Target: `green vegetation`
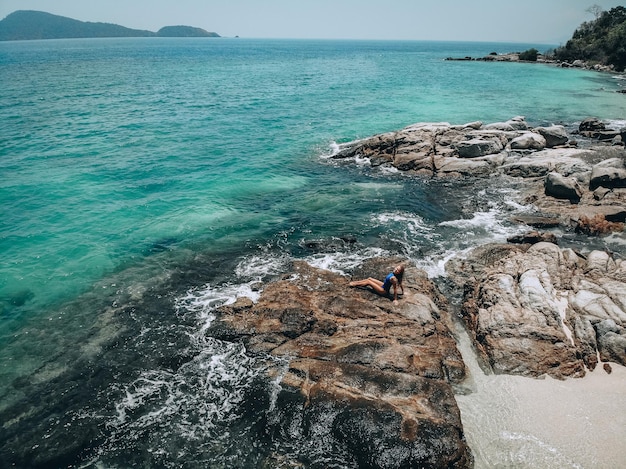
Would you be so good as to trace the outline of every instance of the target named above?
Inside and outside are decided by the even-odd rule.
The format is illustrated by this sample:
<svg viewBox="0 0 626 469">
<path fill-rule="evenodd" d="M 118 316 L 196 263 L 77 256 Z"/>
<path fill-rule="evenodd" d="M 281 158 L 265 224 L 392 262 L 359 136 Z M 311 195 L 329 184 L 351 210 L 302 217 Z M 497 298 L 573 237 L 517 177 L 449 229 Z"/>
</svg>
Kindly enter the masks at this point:
<svg viewBox="0 0 626 469">
<path fill-rule="evenodd" d="M 108 37 L 132 37 L 155 36 L 154 32 L 130 29 L 114 24 L 84 22 L 43 12 L 21 10 L 10 14 L 0 22 L 0 40 L 56 39 L 63 38 Z"/>
<path fill-rule="evenodd" d="M 84 22 L 61 16 L 50 14 L 45 12 L 20 10 L 10 14 L 0 22 L 0 41 L 46 39 L 79 38 L 130 37 L 219 37 L 217 33 L 211 33 L 199 28 L 195 28 L 187 26 L 176 26 L 164 27 L 157 33 L 145 30 L 130 29 L 116 24 Z"/>
<path fill-rule="evenodd" d="M 187 26 L 167 26 L 162 28 L 157 32 L 157 36 L 162 37 L 219 37 L 219 35 L 213 32 L 207 32 L 206 30 L 199 28 Z"/>
<path fill-rule="evenodd" d="M 570 63 L 576 60 L 582 60 L 592 64 L 613 65 L 617 71 L 623 71 L 626 67 L 626 8 L 622 6 L 615 7 L 608 11 L 601 11 L 599 7 L 595 6 L 588 10 L 596 16 L 595 20 L 583 23 L 574 33 L 572 38 L 563 46 L 558 48 L 554 51 L 554 59 Z"/>
<path fill-rule="evenodd" d="M 539 54 L 538 50 L 534 48 L 530 48 L 532 49 L 527 50 L 519 54 L 519 59 L 523 61 L 531 61 L 536 62 Z"/>
</svg>

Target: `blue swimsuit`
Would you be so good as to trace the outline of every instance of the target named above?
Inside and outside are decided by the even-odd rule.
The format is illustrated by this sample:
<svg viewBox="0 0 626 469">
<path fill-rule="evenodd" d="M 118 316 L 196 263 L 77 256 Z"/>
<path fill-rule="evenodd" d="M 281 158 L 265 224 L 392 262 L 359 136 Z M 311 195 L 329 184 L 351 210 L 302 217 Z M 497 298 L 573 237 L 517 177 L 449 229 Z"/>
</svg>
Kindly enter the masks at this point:
<svg viewBox="0 0 626 469">
<path fill-rule="evenodd" d="M 386 277 L 382 287 L 385 291 L 389 294 L 391 286 L 392 286 L 391 279 L 394 275 L 393 272 L 389 274 Z"/>
</svg>

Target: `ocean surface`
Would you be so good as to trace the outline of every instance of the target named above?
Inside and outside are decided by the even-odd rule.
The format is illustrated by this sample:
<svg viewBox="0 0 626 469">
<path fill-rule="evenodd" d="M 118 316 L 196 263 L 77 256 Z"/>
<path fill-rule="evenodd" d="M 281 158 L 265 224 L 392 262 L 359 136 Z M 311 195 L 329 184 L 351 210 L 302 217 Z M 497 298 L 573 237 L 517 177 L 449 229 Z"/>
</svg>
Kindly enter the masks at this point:
<svg viewBox="0 0 626 469">
<path fill-rule="evenodd" d="M 626 125 L 626 95 L 614 93 L 626 83 L 622 76 L 536 64 L 444 61 L 446 57 L 482 56 L 536 48 L 543 52 L 551 45 L 494 43 L 136 38 L 0 42 L 0 421 L 0 464 L 98 467 L 257 467 L 271 454 L 308 461 L 311 467 L 324 467 L 303 449 L 277 448 L 258 432 L 258 423 L 269 408 L 250 408 L 249 395 L 273 392 L 263 373 L 263 364 L 240 347 L 204 335 L 216 307 L 243 295 L 256 298 L 258 282 L 283 274 L 292 260 L 300 257 L 315 265 L 346 273 L 364 257 L 403 254 L 438 280 L 443 277 L 445 260 L 483 242 L 503 239 L 525 228 L 508 223 L 511 214 L 531 210 L 518 204 L 515 182 L 429 181 L 356 163 L 338 163 L 328 158 L 339 144 L 420 122 L 498 122 L 522 114 L 531 125 L 561 124 L 573 129 L 584 117 L 597 116 L 616 126 Z M 509 461 L 498 467 L 591 467 L 597 456 L 593 451 L 562 459 L 569 450 L 534 434 L 522 451 L 516 444 L 494 446 L 495 456 L 478 451 L 477 467 L 490 467 L 489 461 Z M 624 239 L 616 236 L 600 240 L 601 247 L 624 253 Z M 480 446 L 480 426 L 469 423 L 471 443 Z M 582 250 L 590 248 L 570 233 L 565 239 Z M 533 437 L 543 460 L 532 460 Z M 495 420 L 491 430 L 507 441 L 519 441 L 499 433 Z M 461 407 L 472 415 L 471 401 Z"/>
</svg>

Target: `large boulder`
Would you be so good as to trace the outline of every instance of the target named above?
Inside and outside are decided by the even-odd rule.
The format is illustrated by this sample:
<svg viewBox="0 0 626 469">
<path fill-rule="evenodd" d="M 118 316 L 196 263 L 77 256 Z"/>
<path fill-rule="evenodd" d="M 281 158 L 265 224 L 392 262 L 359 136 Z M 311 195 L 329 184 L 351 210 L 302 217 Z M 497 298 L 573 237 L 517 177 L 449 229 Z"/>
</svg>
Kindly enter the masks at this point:
<svg viewBox="0 0 626 469">
<path fill-rule="evenodd" d="M 568 178 L 556 172 L 551 172 L 546 177 L 544 186 L 546 195 L 549 196 L 561 199 L 566 199 L 576 203 L 580 201 L 583 191 L 580 185 L 575 178 Z"/>
<path fill-rule="evenodd" d="M 546 147 L 550 148 L 563 145 L 567 143 L 569 139 L 566 131 L 564 127 L 559 125 L 555 125 L 548 127 L 538 127 L 533 130 L 538 133 L 544 137 L 546 141 Z"/>
<path fill-rule="evenodd" d="M 279 384 L 275 405 L 275 417 L 266 432 L 287 439 L 307 451 L 321 439 L 346 456 L 341 465 L 360 467 L 472 467 L 472 456 L 463 437 L 462 425 L 452 386 L 465 378 L 465 367 L 450 330 L 451 318 L 446 300 L 423 272 L 408 265 L 405 272 L 404 293 L 398 305 L 364 288 L 348 288 L 348 278 L 331 272 L 315 268 L 303 262 L 295 262 L 292 269 L 282 280 L 266 285 L 257 303 L 246 299 L 222 308 L 209 333 L 221 339 L 243 341 L 249 350 L 271 357 L 268 374 Z M 397 263 L 398 259 L 379 259 L 369 261 L 354 272 L 355 277 L 382 277 Z"/>
<path fill-rule="evenodd" d="M 590 185 L 590 189 L 595 191 L 598 187 L 613 188 L 626 188 L 626 168 L 623 159 L 614 158 L 612 159 L 606 160 L 594 166 L 591 173 Z"/>
<path fill-rule="evenodd" d="M 583 120 L 579 125 L 579 132 L 588 131 L 602 131 L 606 130 L 606 125 L 599 119 L 595 117 L 590 117 Z"/>
<path fill-rule="evenodd" d="M 615 137 L 620 136 L 620 131 L 612 129 L 607 129 L 606 125 L 601 120 L 592 117 L 584 120 L 579 124 L 579 133 L 586 137 L 605 141 L 614 139 Z"/>
<path fill-rule="evenodd" d="M 537 133 L 531 132 L 527 132 L 522 135 L 513 139 L 510 143 L 511 149 L 516 150 L 542 150 L 547 146 L 546 140 L 543 136 Z"/>
<path fill-rule="evenodd" d="M 584 376 L 586 367 L 593 371 L 599 358 L 626 365 L 626 349 L 621 345 L 626 334 L 626 262 L 612 257 L 604 251 L 592 251 L 586 259 L 569 249 L 561 249 L 554 244 L 541 242 L 533 245 L 490 245 L 475 249 L 467 258 L 453 260 L 446 266 L 451 278 L 464 292 L 462 314 L 485 369 L 493 372 L 536 376 L 549 375 L 557 378 Z"/>
<path fill-rule="evenodd" d="M 560 148 L 558 149 L 548 149 L 532 153 L 532 154 L 515 159 L 511 158 L 501 167 L 501 171 L 510 176 L 526 178 L 533 178 L 544 177 L 551 172 L 557 172 L 565 176 L 568 176 L 580 173 L 591 172 L 591 166 L 582 159 L 585 153 L 583 150 L 568 148 Z"/>
</svg>

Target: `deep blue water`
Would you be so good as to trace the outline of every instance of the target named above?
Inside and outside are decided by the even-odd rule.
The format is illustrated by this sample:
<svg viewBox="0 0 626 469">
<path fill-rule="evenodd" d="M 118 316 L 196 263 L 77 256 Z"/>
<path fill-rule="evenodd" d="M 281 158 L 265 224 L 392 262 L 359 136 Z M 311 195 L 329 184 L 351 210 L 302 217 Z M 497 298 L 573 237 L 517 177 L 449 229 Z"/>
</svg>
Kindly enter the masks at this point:
<svg viewBox="0 0 626 469">
<path fill-rule="evenodd" d="M 292 257 L 304 257 L 315 264 L 339 269 L 375 253 L 402 253 L 436 274 L 446 256 L 487 239 L 501 239 L 512 229 L 501 222 L 500 212 L 518 209 L 513 202 L 514 188 L 466 186 L 466 192 L 449 191 L 449 183 L 419 181 L 358 166 L 335 164 L 324 158 L 336 144 L 421 122 L 496 122 L 521 114 L 532 124 L 562 123 L 570 126 L 590 115 L 616 121 L 625 117 L 623 95 L 615 94 L 620 82 L 612 75 L 533 64 L 443 61 L 447 57 L 480 56 L 529 49 L 548 50 L 548 45 L 434 42 L 189 39 L 148 38 L 38 41 L 0 43 L 0 306 L 0 411 L 32 404 L 32 414 L 48 423 L 48 407 L 32 403 L 43 386 L 54 401 L 69 390 L 71 381 L 88 370 L 105 369 L 85 392 L 99 392 L 95 411 L 79 391 L 67 405 L 82 425 L 100 432 L 92 446 L 81 443 L 74 453 L 114 465 L 139 448 L 145 460 L 176 468 L 181 461 L 197 461 L 219 450 L 201 444 L 216 436 L 205 428 L 231 421 L 207 410 L 203 427 L 171 422 L 179 408 L 160 419 L 143 419 L 164 396 L 176 395 L 189 411 L 210 391 L 175 374 L 173 362 L 189 363 L 194 377 L 210 357 L 244 353 L 232 350 L 216 352 L 224 344 L 195 343 L 214 305 L 249 291 L 249 283 L 279 273 Z M 171 428 L 160 435 L 166 448 L 159 457 L 151 456 L 159 445 L 146 436 L 156 428 Z M 257 378 L 253 366 L 235 375 L 240 390 Z M 170 447 L 194 440 L 200 444 L 181 457 Z M 226 444 L 224 467 L 232 465 L 235 449 Z M 42 423 L 42 436 L 55 425 Z"/>
</svg>

